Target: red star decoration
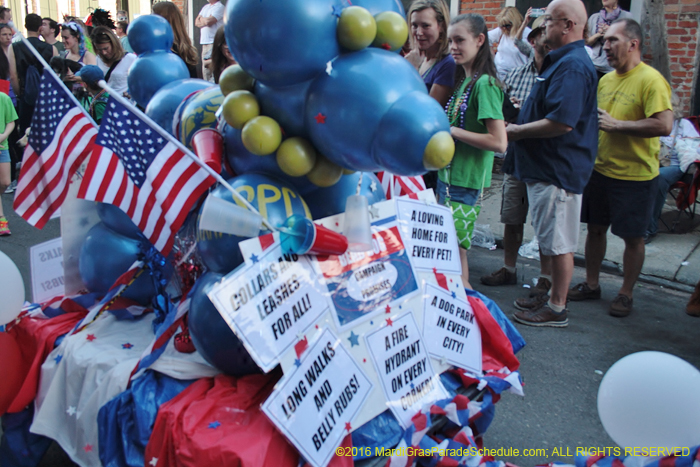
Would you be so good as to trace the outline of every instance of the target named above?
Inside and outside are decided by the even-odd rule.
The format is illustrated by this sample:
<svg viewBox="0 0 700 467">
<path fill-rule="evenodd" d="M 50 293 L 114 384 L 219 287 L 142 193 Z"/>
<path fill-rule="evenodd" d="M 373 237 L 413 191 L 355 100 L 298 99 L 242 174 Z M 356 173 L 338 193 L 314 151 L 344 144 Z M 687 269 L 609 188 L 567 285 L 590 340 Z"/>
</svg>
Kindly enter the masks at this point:
<svg viewBox="0 0 700 467">
<path fill-rule="evenodd" d="M 387 318 L 386 321 L 388 326 L 393 326 L 393 320 L 392 322 L 391 318 Z"/>
<path fill-rule="evenodd" d="M 366 359 L 363 359 L 363 363 L 366 363 Z"/>
<path fill-rule="evenodd" d="M 352 429 L 351 424 L 348 422 L 346 422 L 345 424 L 345 428 L 349 433 Z"/>
<path fill-rule="evenodd" d="M 314 326 L 316 327 L 314 328 L 319 329 L 319 326 L 317 325 Z"/>
<path fill-rule="evenodd" d="M 130 349 L 134 346 L 133 345 L 129 343 L 124 343 L 126 344 L 122 344 L 122 348 L 125 349 Z"/>
<path fill-rule="evenodd" d="M 93 449 L 92 445 L 88 444 L 86 444 L 83 449 L 87 453 L 91 452 Z"/>
<path fill-rule="evenodd" d="M 385 309 L 385 311 L 388 315 L 389 312 L 390 314 L 391 308 L 388 304 Z"/>
<path fill-rule="evenodd" d="M 317 124 L 325 124 L 326 116 L 319 112 L 314 118 L 315 118 Z"/>
<path fill-rule="evenodd" d="M 391 50 L 391 48 L 390 44 L 386 43 L 382 43 L 384 44 L 381 44 L 381 48 L 386 50 L 389 51 Z"/>
<path fill-rule="evenodd" d="M 95 340 L 96 338 L 97 337 L 93 334 L 88 334 L 86 338 L 87 340 L 91 342 Z"/>
</svg>

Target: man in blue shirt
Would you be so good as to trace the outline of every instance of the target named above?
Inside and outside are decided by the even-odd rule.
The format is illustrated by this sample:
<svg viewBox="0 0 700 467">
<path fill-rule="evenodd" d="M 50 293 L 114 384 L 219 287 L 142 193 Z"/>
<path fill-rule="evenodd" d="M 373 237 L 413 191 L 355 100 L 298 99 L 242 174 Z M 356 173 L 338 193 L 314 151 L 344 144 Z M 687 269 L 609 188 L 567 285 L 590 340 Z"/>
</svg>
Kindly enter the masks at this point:
<svg viewBox="0 0 700 467">
<path fill-rule="evenodd" d="M 515 177 L 527 184 L 533 224 L 543 255 L 552 257 L 552 284 L 549 300 L 530 310 L 516 312 L 513 319 L 525 325 L 563 327 L 568 325 L 566 299 L 573 272 L 573 254 L 577 250 L 582 192 L 591 174 L 596 156 L 598 136 L 597 119 L 596 72 L 584 48 L 583 34 L 587 19 L 585 8 L 581 0 L 554 0 L 547 8 L 545 16 L 546 43 L 551 50 L 547 57 L 530 95 L 520 112 L 517 122 L 506 127 L 514 151 Z"/>
</svg>

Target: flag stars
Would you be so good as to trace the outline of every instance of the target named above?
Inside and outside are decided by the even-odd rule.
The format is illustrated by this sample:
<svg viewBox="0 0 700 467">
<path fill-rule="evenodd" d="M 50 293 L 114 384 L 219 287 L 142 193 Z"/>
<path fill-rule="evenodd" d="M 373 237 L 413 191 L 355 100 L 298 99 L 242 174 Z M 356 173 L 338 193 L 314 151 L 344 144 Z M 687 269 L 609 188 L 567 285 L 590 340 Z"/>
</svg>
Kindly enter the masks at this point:
<svg viewBox="0 0 700 467">
<path fill-rule="evenodd" d="M 77 407 L 71 406 L 70 405 L 66 411 L 67 414 L 72 417 L 73 416 L 75 415 L 77 411 L 76 408 Z"/>
</svg>

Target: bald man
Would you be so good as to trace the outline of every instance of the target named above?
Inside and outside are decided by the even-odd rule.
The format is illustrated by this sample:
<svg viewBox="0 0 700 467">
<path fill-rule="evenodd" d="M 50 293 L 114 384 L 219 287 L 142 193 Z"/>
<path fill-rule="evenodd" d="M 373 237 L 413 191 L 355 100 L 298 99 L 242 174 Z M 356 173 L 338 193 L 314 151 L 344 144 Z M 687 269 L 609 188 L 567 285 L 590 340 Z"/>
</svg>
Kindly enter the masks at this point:
<svg viewBox="0 0 700 467">
<path fill-rule="evenodd" d="M 566 299 L 573 272 L 573 255 L 577 249 L 579 237 L 579 223 L 582 195 L 592 171 L 597 152 L 598 139 L 596 90 L 597 78 L 595 69 L 584 48 L 583 34 L 587 19 L 585 8 L 581 0 L 554 0 L 545 11 L 545 42 L 551 50 L 545 59 L 530 95 L 523 105 L 516 123 L 507 126 L 508 139 L 513 143 L 514 177 L 526 183 L 533 225 L 539 242 L 541 255 L 552 257 L 552 285 L 549 296 L 535 297 L 529 301 L 517 301 L 515 306 L 520 310 L 513 315 L 516 321 L 525 325 L 538 326 L 564 327 L 568 325 Z"/>
</svg>

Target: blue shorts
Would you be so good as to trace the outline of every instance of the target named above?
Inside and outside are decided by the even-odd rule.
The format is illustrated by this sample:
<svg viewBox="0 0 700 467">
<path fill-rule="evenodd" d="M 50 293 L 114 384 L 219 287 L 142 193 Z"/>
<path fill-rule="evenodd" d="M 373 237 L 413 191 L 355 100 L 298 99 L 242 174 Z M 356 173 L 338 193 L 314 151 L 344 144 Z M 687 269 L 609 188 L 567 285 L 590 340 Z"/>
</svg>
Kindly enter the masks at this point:
<svg viewBox="0 0 700 467">
<path fill-rule="evenodd" d="M 0 163 L 10 163 L 11 161 L 10 154 L 8 149 L 3 149 L 1 150 L 0 151 Z"/>
<path fill-rule="evenodd" d="M 452 185 L 449 188 L 451 201 L 454 201 L 471 206 L 475 206 L 476 204 L 481 190 L 468 188 Z M 439 179 L 437 181 L 437 195 L 439 204 L 444 205 L 446 196 L 446 189 L 447 185 Z"/>
</svg>

